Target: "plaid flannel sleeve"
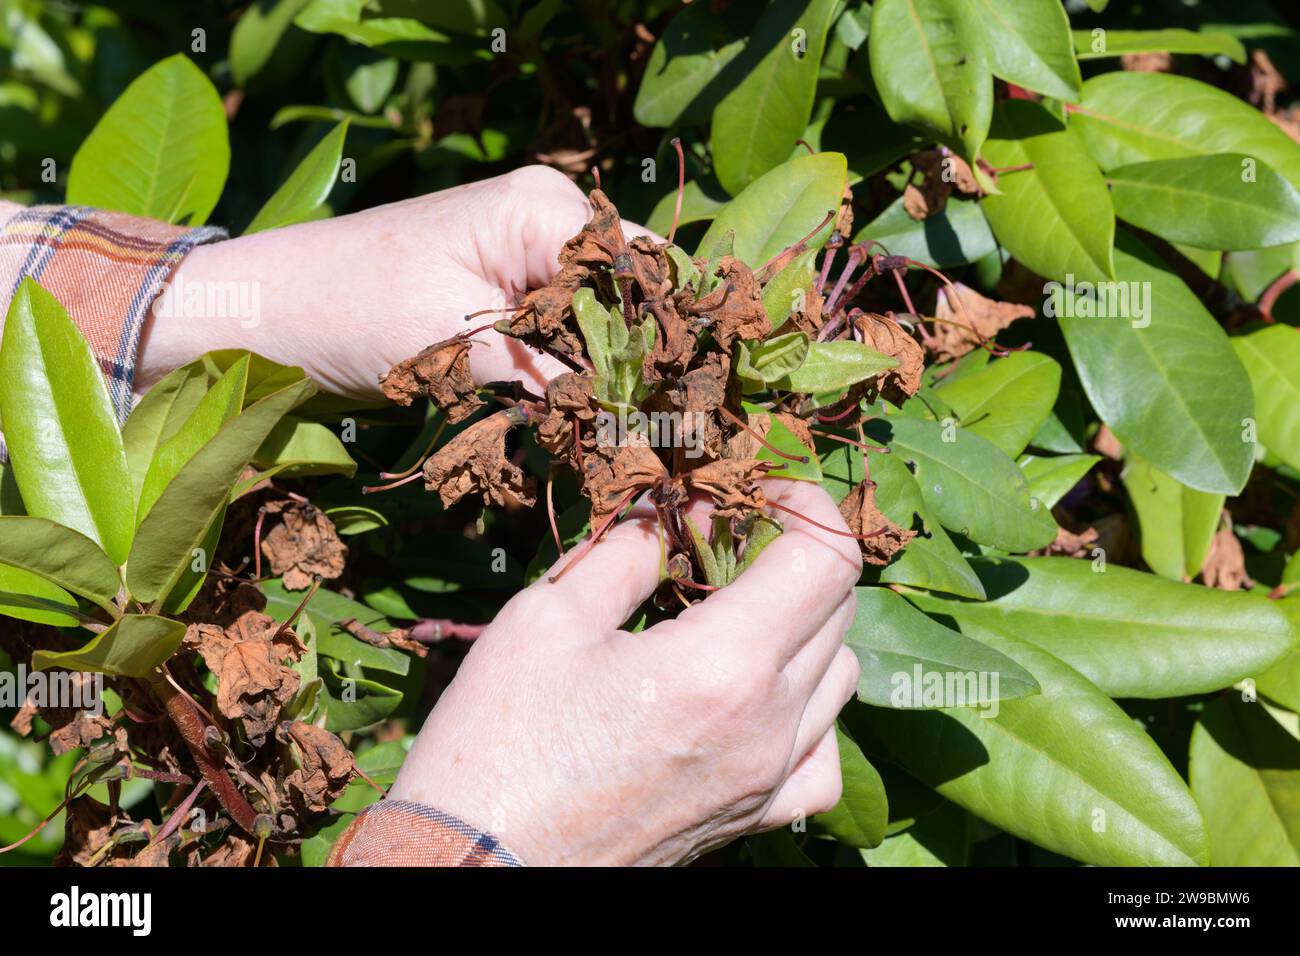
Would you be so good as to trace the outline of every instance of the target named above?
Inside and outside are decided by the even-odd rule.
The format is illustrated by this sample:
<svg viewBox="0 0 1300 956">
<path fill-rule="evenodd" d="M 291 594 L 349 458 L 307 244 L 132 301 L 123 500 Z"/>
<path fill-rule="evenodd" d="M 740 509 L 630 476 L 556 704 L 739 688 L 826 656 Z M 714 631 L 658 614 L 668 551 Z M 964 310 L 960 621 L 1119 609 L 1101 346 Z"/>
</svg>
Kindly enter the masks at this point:
<svg viewBox="0 0 1300 956">
<path fill-rule="evenodd" d="M 225 238 L 227 233 L 216 227 L 187 228 L 124 214 L 83 207 L 50 205 L 25 208 L 0 227 L 0 323 L 22 278 L 33 278 L 59 300 L 88 341 L 105 377 L 118 420 L 124 421 L 132 406 L 135 361 L 144 319 L 176 266 L 193 247 Z"/>
<path fill-rule="evenodd" d="M 354 819 L 334 845 L 327 862 L 329 866 L 517 867 L 525 864 L 491 835 L 475 828 L 455 817 L 423 804 L 398 800 L 384 800 L 368 807 Z"/>
</svg>

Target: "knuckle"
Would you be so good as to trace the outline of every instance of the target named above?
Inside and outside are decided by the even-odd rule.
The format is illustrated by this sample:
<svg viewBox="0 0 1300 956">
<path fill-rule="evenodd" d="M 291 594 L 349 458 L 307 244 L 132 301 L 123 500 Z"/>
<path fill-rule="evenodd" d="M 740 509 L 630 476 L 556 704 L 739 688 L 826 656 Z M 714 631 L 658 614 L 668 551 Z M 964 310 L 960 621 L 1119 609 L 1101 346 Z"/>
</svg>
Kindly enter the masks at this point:
<svg viewBox="0 0 1300 956">
<path fill-rule="evenodd" d="M 840 801 L 843 789 L 842 776 L 838 764 L 828 768 L 825 773 L 820 774 L 810 789 L 807 811 L 810 814 L 825 813 L 834 808 Z"/>
<path fill-rule="evenodd" d="M 581 198 L 581 190 L 562 173 L 553 167 L 535 164 L 517 168 L 506 174 L 502 178 L 511 190 L 519 194 L 536 199 L 571 198 L 574 194 Z"/>
</svg>

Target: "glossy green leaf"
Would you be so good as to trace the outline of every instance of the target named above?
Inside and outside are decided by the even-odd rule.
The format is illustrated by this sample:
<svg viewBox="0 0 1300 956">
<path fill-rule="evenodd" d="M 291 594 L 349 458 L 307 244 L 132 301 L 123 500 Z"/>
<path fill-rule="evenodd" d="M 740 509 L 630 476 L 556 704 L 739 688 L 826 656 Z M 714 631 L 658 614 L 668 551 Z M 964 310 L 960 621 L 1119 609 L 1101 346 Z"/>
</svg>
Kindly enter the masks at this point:
<svg viewBox="0 0 1300 956">
<path fill-rule="evenodd" d="M 1177 697 L 1214 691 L 1263 672 L 1291 648 L 1295 639 L 1285 614 L 1262 595 L 1224 591 L 1180 583 L 1106 562 L 1056 557 L 1009 559 L 971 559 L 988 595 L 988 602 L 957 602 L 915 592 L 907 596 L 924 611 L 952 616 L 964 632 L 982 641 L 991 631 L 1036 644 L 1075 669 L 1109 696 L 1143 698 Z"/>
<path fill-rule="evenodd" d="M 321 660 L 327 698 L 325 728 L 336 733 L 368 727 L 388 718 L 402 702 L 403 693 L 369 678 L 341 674 L 331 658 Z"/>
<path fill-rule="evenodd" d="M 1054 456 L 1023 455 L 1017 461 L 1029 482 L 1032 497 L 1040 501 L 1044 507 L 1053 508 L 1084 476 L 1101 457 L 1093 454 L 1067 454 Z"/>
<path fill-rule="evenodd" d="M 876 505 L 888 519 L 903 528 L 920 532 L 893 561 L 879 571 L 879 582 L 914 586 L 979 600 L 985 597 L 981 582 L 940 524 L 928 511 L 914 477 L 902 459 L 895 455 L 873 452 L 869 454 L 871 479 L 876 483 Z M 822 457 L 823 486 L 838 503 L 865 477 L 862 451 L 855 447 L 838 443 Z"/>
<path fill-rule="evenodd" d="M 679 220 L 679 226 L 712 220 L 720 209 L 727 204 L 730 198 L 715 179 L 709 178 L 688 181 L 684 187 L 682 205 Z M 667 236 L 671 229 L 676 205 L 677 191 L 675 187 L 657 203 L 645 222 L 646 228 L 660 235 Z"/>
<path fill-rule="evenodd" d="M 57 300 L 30 278 L 24 278 L 12 300 L 4 326 L 0 355 L 0 414 L 14 475 L 29 515 L 46 518 L 80 532 L 100 546 L 116 564 L 122 564 L 131 545 L 134 509 L 124 449 L 107 387 L 90 347 Z"/>
<path fill-rule="evenodd" d="M 140 526 L 129 558 L 126 579 L 130 594 L 140 602 L 154 602 L 166 598 L 192 564 L 195 549 L 200 547 L 217 516 L 224 511 L 229 493 L 244 468 L 279 420 L 316 390 L 310 379 L 302 378 L 254 404 L 226 424 L 186 464 L 166 488 Z"/>
<path fill-rule="evenodd" d="M 41 517 L 9 516 L 0 518 L 0 562 L 35 574 L 71 592 L 86 598 L 112 613 L 121 582 L 116 566 L 94 541 L 76 531 Z"/>
<path fill-rule="evenodd" d="M 1187 487 L 1136 456 L 1131 456 L 1126 465 L 1122 478 L 1137 517 L 1142 558 L 1152 570 L 1164 577 L 1177 581 L 1189 580 L 1199 572 L 1218 528 L 1225 499 L 1223 495 L 1206 493 Z"/>
<path fill-rule="evenodd" d="M 715 174 L 727 192 L 736 195 L 757 178 L 778 166 L 791 155 L 810 120 L 825 40 L 838 0 L 775 0 L 765 10 L 736 62 L 746 66 L 745 76 L 731 87 L 714 109 L 711 130 Z"/>
<path fill-rule="evenodd" d="M 290 176 L 262 207 L 245 231 L 245 235 L 268 229 L 277 228 L 305 220 L 326 200 L 336 180 L 349 121 L 345 119 L 321 139 L 303 159 Z"/>
<path fill-rule="evenodd" d="M 1017 352 L 993 362 L 982 369 L 940 386 L 937 391 L 958 417 L 963 429 L 982 436 L 1011 457 L 1018 456 L 1046 421 L 1056 400 L 1060 385 L 1061 367 L 1048 356 L 1034 352 Z"/>
<path fill-rule="evenodd" d="M 1191 736 L 1189 772 L 1193 793 L 1204 814 L 1210 841 L 1210 863 L 1215 866 L 1300 866 L 1300 744 L 1259 703 L 1246 703 L 1227 695 L 1209 704 Z"/>
<path fill-rule="evenodd" d="M 1272 453 L 1292 467 L 1300 470 L 1300 332 L 1291 327 L 1278 325 L 1233 338 L 1231 342 L 1248 374 L 1254 399 L 1258 440 Z"/>
<path fill-rule="evenodd" d="M 744 49 L 750 23 L 758 11 L 746 11 L 741 3 L 721 13 L 709 4 L 693 4 L 678 11 L 669 23 L 650 55 L 633 108 L 635 120 L 643 126 L 661 127 L 708 122 L 714 107 L 726 92 L 722 74 L 725 67 Z"/>
<path fill-rule="evenodd" d="M 237 85 L 243 87 L 267 65 L 287 31 L 291 28 L 293 19 L 309 0 L 263 0 L 248 6 L 235 25 L 230 36 L 229 59 L 232 76 Z"/>
<path fill-rule="evenodd" d="M 229 170 L 230 154 L 226 115 L 216 88 L 185 54 L 176 54 L 159 62 L 135 79 L 106 111 L 74 156 L 68 177 L 67 202 L 99 207 L 172 222 L 198 225 L 206 221 L 221 194 Z"/>
<path fill-rule="evenodd" d="M 249 361 L 247 355 L 222 375 L 200 399 L 193 411 L 173 434 L 159 444 L 143 483 L 137 507 L 137 523 L 142 522 L 167 486 L 194 455 L 218 433 L 222 426 L 240 412 L 247 387 Z"/>
<path fill-rule="evenodd" d="M 1082 83 L 1067 16 L 1062 5 L 1054 0 L 970 0 L 976 21 L 981 24 L 986 57 L 994 74 L 1014 84 L 1060 100 L 1077 101 Z"/>
<path fill-rule="evenodd" d="M 1207 846 L 1203 820 L 1185 784 L 1150 737 L 1081 674 L 1040 648 L 990 633 L 980 639 L 1033 673 L 1041 687 L 1041 694 L 999 704 L 996 716 L 969 709 L 930 711 L 870 710 L 870 723 L 881 739 L 886 753 L 911 774 L 957 804 L 998 827 L 1049 850 L 1098 866 L 1186 866 L 1206 863 Z"/>
<path fill-rule="evenodd" d="M 1244 420 L 1254 415 L 1250 381 L 1222 329 L 1197 298 L 1148 248 L 1122 232 L 1114 252 L 1119 285 L 1107 288 L 1104 295 L 1068 297 L 1069 286 L 1054 289 L 1045 311 L 1057 315 L 1080 380 L 1091 404 L 1124 445 L 1190 487 L 1209 492 L 1235 494 L 1245 485 L 1253 459 L 1253 447 L 1243 439 Z"/>
<path fill-rule="evenodd" d="M 836 731 L 843 787 L 840 801 L 829 811 L 815 816 L 814 822 L 841 843 L 860 848 L 876 847 L 884 840 L 888 823 L 888 806 L 884 785 L 880 776 L 850 736 L 837 726 Z"/>
<path fill-rule="evenodd" d="M 1081 107 L 1071 113 L 1070 124 L 1081 133 L 1087 147 L 1104 171 L 1144 161 L 1221 153 L 1240 153 L 1259 159 L 1300 189 L 1300 147 L 1260 112 L 1229 93 L 1193 79 L 1172 74 L 1123 71 L 1104 73 L 1085 82 Z"/>
<path fill-rule="evenodd" d="M 146 476 L 158 450 L 189 418 L 208 389 L 208 380 L 201 363 L 195 362 L 174 370 L 150 388 L 133 409 L 122 429 L 122 437 L 135 500 L 139 500 Z"/>
<path fill-rule="evenodd" d="M 1007 656 L 937 622 L 911 605 L 904 597 L 885 587 L 856 587 L 857 612 L 844 640 L 861 664 L 858 699 L 874 706 L 901 709 L 934 709 L 983 706 L 1038 693 L 1039 686 L 1033 675 Z M 989 675 L 984 685 L 968 684 L 967 675 Z"/>
<path fill-rule="evenodd" d="M 344 664 L 382 671 L 402 676 L 409 672 L 411 656 L 391 648 L 380 648 L 360 641 L 339 627 L 340 622 L 353 618 L 365 626 L 381 632 L 392 629 L 393 625 L 377 610 L 333 592 L 320 588 L 312 597 L 303 613 L 310 617 L 316 629 L 318 655 L 334 659 Z M 280 579 L 264 583 L 263 590 L 267 597 L 266 613 L 279 621 L 287 620 L 300 605 L 305 592 L 290 592 L 285 590 Z"/>
<path fill-rule="evenodd" d="M 372 509 L 360 506 L 342 506 L 328 509 L 325 512 L 334 524 L 337 532 L 341 535 L 354 535 L 388 526 L 388 519 L 381 513 Z"/>
<path fill-rule="evenodd" d="M 1073 41 L 1078 60 L 1085 60 L 1120 56 L 1131 53 L 1164 52 L 1179 54 L 1196 54 L 1213 57 L 1225 56 L 1238 63 L 1245 63 L 1247 52 L 1239 40 L 1227 33 L 1191 30 L 1179 28 L 1149 30 L 1124 30 L 1102 29 L 1073 31 Z"/>
<path fill-rule="evenodd" d="M 45 578 L 24 569 L 0 563 L 0 614 L 22 620 L 59 627 L 71 627 L 80 623 L 81 617 L 76 600 L 65 590 Z"/>
<path fill-rule="evenodd" d="M 831 213 L 839 208 L 846 178 L 846 159 L 841 153 L 820 153 L 791 160 L 761 176 L 722 209 L 714 219 L 695 253 L 696 258 L 711 256 L 715 247 L 730 231 L 735 233 L 733 253 L 752 268 L 758 268 L 789 246 L 805 238 Z M 828 224 L 809 241 L 809 248 L 816 248 L 829 236 L 832 226 Z"/>
<path fill-rule="evenodd" d="M 997 185 L 1002 194 L 987 196 L 981 204 L 996 237 L 1012 256 L 1043 277 L 1063 281 L 1072 274 L 1077 281 L 1105 281 L 1113 278 L 1115 269 L 1110 250 L 1115 236 L 1115 216 L 1103 177 L 1076 134 L 1040 104 L 1024 100 L 1007 100 L 999 103 L 983 156 L 997 168 L 1032 167 L 999 176 Z"/>
<path fill-rule="evenodd" d="M 319 423 L 304 421 L 290 415 L 278 423 L 253 457 L 253 464 L 260 469 L 274 469 L 291 477 L 337 474 L 350 478 L 354 476 L 357 467 L 344 444 L 331 428 Z"/>
<path fill-rule="evenodd" d="M 868 379 L 898 365 L 898 361 L 856 341 L 845 340 L 832 342 L 812 342 L 805 360 L 796 370 L 772 382 L 774 388 L 793 392 L 816 393 L 838 391 Z"/>
<path fill-rule="evenodd" d="M 1300 192 L 1271 168 L 1241 154 L 1221 154 L 1152 161 L 1117 167 L 1107 174 L 1116 214 L 1124 220 L 1168 240 L 1208 250 L 1244 250 L 1300 242 Z"/>
<path fill-rule="evenodd" d="M 979 203 L 949 198 L 943 211 L 918 222 L 908 214 L 900 196 L 874 220 L 863 227 L 854 238 L 855 244 L 870 239 L 880 243 L 894 255 L 902 255 L 939 269 L 974 262 L 996 250 L 997 243 Z"/>
<path fill-rule="evenodd" d="M 930 421 L 894 416 L 885 421 L 868 422 L 868 436 L 891 447 L 893 454 L 913 466 L 915 477 L 926 505 L 943 525 L 978 543 L 1009 551 L 1022 552 L 1042 548 L 1054 540 L 1058 529 L 1049 509 L 1031 499 L 1028 482 L 1014 461 L 982 437 L 955 427 Z"/>
<path fill-rule="evenodd" d="M 971 160 L 978 156 L 989 128 L 993 107 L 992 78 L 982 42 L 971 43 L 971 39 L 983 33 L 971 19 L 973 12 L 965 0 L 880 0 L 873 4 L 868 45 L 871 74 L 883 105 L 895 122 L 920 126 Z"/>
<path fill-rule="evenodd" d="M 153 615 L 127 614 L 78 649 L 64 652 L 36 651 L 32 657 L 32 668 L 38 670 L 55 667 L 76 671 L 86 671 L 124 677 L 144 677 L 176 652 L 186 632 L 186 626 L 181 622 Z"/>
</svg>

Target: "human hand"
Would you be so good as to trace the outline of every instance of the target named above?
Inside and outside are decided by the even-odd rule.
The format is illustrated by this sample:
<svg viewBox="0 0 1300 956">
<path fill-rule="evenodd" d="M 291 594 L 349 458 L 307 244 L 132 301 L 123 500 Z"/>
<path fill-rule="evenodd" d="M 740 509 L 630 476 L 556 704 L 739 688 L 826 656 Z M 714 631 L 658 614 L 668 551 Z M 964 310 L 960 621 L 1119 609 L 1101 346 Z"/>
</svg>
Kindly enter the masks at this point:
<svg viewBox="0 0 1300 956">
<path fill-rule="evenodd" d="M 137 369 L 137 389 L 144 391 L 169 371 L 213 349 L 244 348 L 285 364 L 298 365 L 329 392 L 379 400 L 378 378 L 393 365 L 433 343 L 502 316 L 484 317 L 483 323 L 466 324 L 467 313 L 512 304 L 514 293 L 545 285 L 557 270 L 561 246 L 590 219 L 590 206 L 581 190 L 555 169 L 533 165 L 494 178 L 328 220 L 297 224 L 194 249 L 170 280 L 177 291 L 239 288 L 257 315 L 187 316 L 156 307 L 143 333 Z M 476 336 L 469 363 L 477 382 L 519 380 L 538 393 L 563 366 L 490 329 Z M 624 223 L 627 238 L 649 233 L 638 225 Z"/>
<path fill-rule="evenodd" d="M 660 545 L 652 510 L 642 505 L 555 583 L 543 578 L 511 599 L 477 641 L 421 731 L 389 796 L 435 806 L 493 834 L 528 864 L 655 864 L 685 862 L 744 833 L 788 825 L 799 816 L 828 810 L 839 800 L 841 781 L 834 721 L 857 687 L 859 662 L 841 640 L 853 618 L 861 559 L 854 539 L 831 535 L 796 517 L 735 582 L 679 615 L 636 635 L 618 629 L 657 585 Z M 821 524 L 846 530 L 835 504 L 819 487 L 802 481 L 765 481 L 767 497 Z M 694 519 L 701 524 L 706 510 L 697 504 Z"/>
</svg>

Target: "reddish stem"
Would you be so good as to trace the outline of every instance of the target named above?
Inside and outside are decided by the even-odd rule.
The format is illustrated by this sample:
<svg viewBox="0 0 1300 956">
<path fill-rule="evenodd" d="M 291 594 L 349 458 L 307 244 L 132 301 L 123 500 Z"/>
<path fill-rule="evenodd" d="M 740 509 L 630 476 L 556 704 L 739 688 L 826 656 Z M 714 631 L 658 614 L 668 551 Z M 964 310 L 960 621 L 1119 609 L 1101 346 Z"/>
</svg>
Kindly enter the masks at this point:
<svg viewBox="0 0 1300 956">
<path fill-rule="evenodd" d="M 857 447 L 867 452 L 876 452 L 886 454 L 890 453 L 890 448 L 879 446 L 874 446 L 815 428 L 809 428 L 812 434 L 840 442 Z"/>
<path fill-rule="evenodd" d="M 670 142 L 677 154 L 679 169 L 679 179 L 674 214 L 670 231 L 667 238 L 668 243 L 672 245 L 679 223 L 684 196 L 685 174 L 684 154 L 681 144 L 680 137 L 673 137 Z"/>
<path fill-rule="evenodd" d="M 409 635 L 412 639 L 426 643 L 436 643 L 448 638 L 457 638 L 465 640 L 472 640 L 480 636 L 487 626 L 461 623 L 448 619 L 430 619 L 421 619 L 409 629 Z"/>
<path fill-rule="evenodd" d="M 1281 295 L 1300 280 L 1300 271 L 1292 269 L 1284 273 L 1272 282 L 1266 289 L 1259 300 L 1258 307 L 1266 323 L 1272 324 L 1277 321 L 1272 314 L 1273 309 Z"/>
<path fill-rule="evenodd" d="M 405 485 L 423 477 L 423 472 L 418 470 L 401 479 L 387 484 L 376 486 L 366 486 L 361 488 L 362 495 L 366 495 L 391 490 L 401 486 Z"/>
<path fill-rule="evenodd" d="M 756 432 L 749 426 L 723 406 L 719 406 L 718 410 L 727 418 L 754 438 L 765 448 L 780 457 L 788 460 L 806 464 L 810 460 L 807 455 L 799 456 L 789 454 L 778 449 Z"/>
<path fill-rule="evenodd" d="M 799 518 L 820 529 L 841 536 L 854 538 L 858 540 L 869 540 L 882 534 L 888 530 L 888 525 L 870 533 L 861 535 L 833 528 L 822 524 L 794 510 L 773 502 L 768 501 L 767 506 Z"/>
</svg>

